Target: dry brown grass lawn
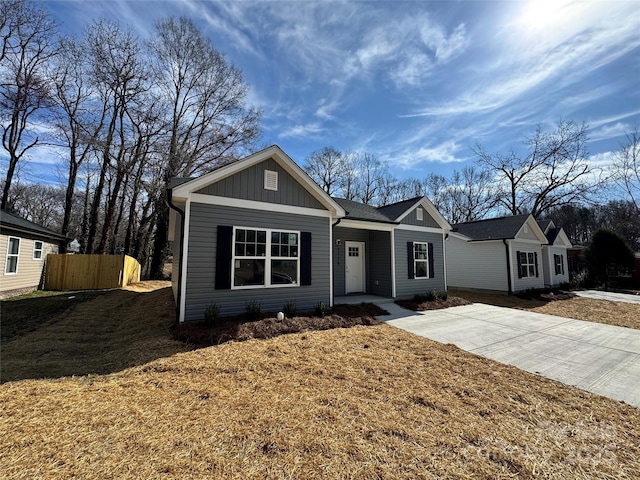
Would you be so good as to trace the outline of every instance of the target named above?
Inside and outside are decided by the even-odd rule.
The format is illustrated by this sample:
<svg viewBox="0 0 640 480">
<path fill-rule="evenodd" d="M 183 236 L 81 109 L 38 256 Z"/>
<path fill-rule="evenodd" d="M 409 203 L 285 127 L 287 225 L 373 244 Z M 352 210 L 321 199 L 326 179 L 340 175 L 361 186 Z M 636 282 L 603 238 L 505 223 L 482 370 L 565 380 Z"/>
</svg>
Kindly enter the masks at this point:
<svg viewBox="0 0 640 480">
<path fill-rule="evenodd" d="M 568 299 L 550 301 L 523 299 L 513 295 L 493 294 L 449 289 L 450 295 L 458 296 L 474 302 L 533 311 L 541 313 L 631 328 L 640 329 L 640 305 L 635 304 L 585 298 L 576 296 Z"/>
<path fill-rule="evenodd" d="M 372 479 L 439 478 L 636 478 L 640 467 L 640 410 L 465 352 L 451 345 L 442 345 L 385 325 L 290 334 L 267 340 L 250 340 L 178 353 L 165 330 L 164 345 L 158 337 L 146 345 L 144 337 L 131 344 L 134 349 L 161 348 L 156 359 L 119 372 L 53 380 L 28 380 L 8 382 L 0 386 L 0 456 L 4 478 L 218 478 L 295 479 L 334 478 Z M 152 304 L 144 299 L 161 300 L 151 292 L 141 295 L 129 311 L 141 325 L 150 321 Z"/>
</svg>

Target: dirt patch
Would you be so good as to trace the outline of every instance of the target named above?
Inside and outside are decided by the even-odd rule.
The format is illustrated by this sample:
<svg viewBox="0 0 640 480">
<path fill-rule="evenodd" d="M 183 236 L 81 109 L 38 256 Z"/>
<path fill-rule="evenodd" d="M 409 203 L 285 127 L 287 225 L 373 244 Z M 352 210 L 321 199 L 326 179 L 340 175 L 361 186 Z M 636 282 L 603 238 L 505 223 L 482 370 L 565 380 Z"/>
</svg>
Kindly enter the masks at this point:
<svg viewBox="0 0 640 480">
<path fill-rule="evenodd" d="M 219 323 L 213 326 L 209 326 L 199 322 L 191 322 L 178 325 L 174 330 L 174 338 L 193 345 L 202 346 L 217 345 L 231 341 L 244 341 L 252 339 L 262 339 L 273 338 L 281 335 L 309 331 L 325 330 L 337 328 L 347 328 L 359 325 L 369 326 L 381 323 L 374 316 L 389 314 L 375 304 L 363 303 L 354 305 L 335 305 L 330 314 L 323 317 L 310 314 L 305 316 L 298 316 L 280 321 L 273 317 L 269 317 L 256 321 L 247 321 L 242 317 L 234 317 L 221 319 Z"/>
<path fill-rule="evenodd" d="M 414 299 L 398 299 L 395 303 L 404 308 L 415 311 L 435 310 L 471 304 L 472 302 L 460 297 L 448 296 L 446 300 L 441 299 L 437 299 L 430 301 L 417 301 Z"/>
</svg>

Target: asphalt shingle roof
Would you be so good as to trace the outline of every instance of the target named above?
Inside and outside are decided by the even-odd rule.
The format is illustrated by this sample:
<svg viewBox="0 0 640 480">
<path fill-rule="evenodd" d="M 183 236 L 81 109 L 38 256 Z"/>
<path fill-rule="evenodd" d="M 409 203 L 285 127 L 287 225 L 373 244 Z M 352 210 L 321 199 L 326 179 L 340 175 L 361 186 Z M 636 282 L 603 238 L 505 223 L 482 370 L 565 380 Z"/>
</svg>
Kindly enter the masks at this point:
<svg viewBox="0 0 640 480">
<path fill-rule="evenodd" d="M 503 217 L 460 223 L 453 226 L 454 232 L 457 232 L 470 238 L 477 241 L 482 240 L 490 240 L 513 239 L 529 216 L 529 214 L 521 214 L 514 216 Z"/>
<path fill-rule="evenodd" d="M 378 208 L 378 212 L 379 211 L 393 220 L 397 219 L 416 203 L 424 197 L 416 197 L 411 199 L 384 206 Z"/>
<path fill-rule="evenodd" d="M 333 198 L 346 212 L 346 219 L 372 221 L 386 223 L 395 223 L 394 220 L 383 213 L 377 208 L 372 206 L 341 198 Z"/>
<path fill-rule="evenodd" d="M 54 231 L 9 212 L 2 210 L 0 213 L 0 226 L 40 234 L 44 236 L 54 238 L 60 240 L 68 240 L 65 236 L 60 233 Z"/>
</svg>

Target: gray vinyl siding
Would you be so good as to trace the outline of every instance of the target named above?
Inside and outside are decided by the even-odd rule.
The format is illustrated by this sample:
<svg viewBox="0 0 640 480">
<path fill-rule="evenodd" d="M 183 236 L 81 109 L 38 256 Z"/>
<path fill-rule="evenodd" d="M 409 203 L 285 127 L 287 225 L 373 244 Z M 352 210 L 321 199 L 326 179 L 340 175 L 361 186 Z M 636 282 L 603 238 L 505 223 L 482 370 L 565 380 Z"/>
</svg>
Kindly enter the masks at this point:
<svg viewBox="0 0 640 480">
<path fill-rule="evenodd" d="M 423 208 L 420 206 L 410 212 L 401 222 L 401 224 L 407 225 L 429 227 L 436 228 L 440 228 L 440 226 L 430 214 Z M 423 220 L 421 221 L 417 220 L 417 216 L 416 211 L 419 208 L 423 210 Z"/>
<path fill-rule="evenodd" d="M 396 297 L 400 298 L 412 296 L 417 293 L 423 293 L 428 290 L 433 291 L 441 291 L 446 290 L 444 270 L 443 245 L 443 237 L 441 233 L 433 233 L 398 229 L 394 231 L 395 239 L 395 263 L 396 285 Z M 422 278 L 408 279 L 408 259 L 407 242 L 427 242 L 433 244 L 434 266 L 434 278 Z"/>
<path fill-rule="evenodd" d="M 347 241 L 365 242 L 365 270 L 367 291 L 369 291 L 370 265 L 369 259 L 370 257 L 370 232 L 367 230 L 354 229 L 341 227 L 335 227 L 333 231 L 334 244 L 333 259 L 334 263 L 333 267 L 334 285 L 334 296 L 345 296 L 345 246 Z M 337 245 L 336 240 L 341 240 L 341 245 Z"/>
<path fill-rule="evenodd" d="M 182 240 L 182 215 L 176 215 L 174 238 L 172 245 L 172 253 L 173 257 L 171 279 L 174 298 L 177 302 L 178 295 L 177 293 L 178 287 L 178 283 L 180 279 L 179 271 L 180 265 L 180 247 Z"/>
<path fill-rule="evenodd" d="M 289 299 L 295 301 L 298 311 L 310 310 L 321 301 L 329 305 L 330 299 L 329 238 L 330 219 L 326 217 L 315 217 L 221 206 L 192 203 L 190 212 L 189 229 L 189 245 L 187 263 L 187 277 L 184 319 L 188 321 L 201 320 L 207 305 L 214 303 L 219 305 L 223 316 L 242 314 L 248 301 L 260 301 L 264 312 L 278 312 Z M 216 242 L 218 225 L 238 226 L 290 230 L 312 233 L 312 286 L 262 288 L 239 290 L 215 290 Z"/>
<path fill-rule="evenodd" d="M 195 193 L 217 196 L 272 203 L 318 209 L 324 208 L 318 200 L 276 162 L 272 159 L 268 159 L 201 189 Z M 264 170 L 278 171 L 278 191 L 264 190 Z"/>
<path fill-rule="evenodd" d="M 530 289 L 544 288 L 543 259 L 540 244 L 536 244 L 528 242 L 520 242 L 516 240 L 511 240 L 511 259 L 514 276 L 513 292 L 515 292 Z M 538 277 L 530 277 L 518 278 L 517 261 L 517 251 L 528 252 L 532 252 L 537 253 L 538 271 Z"/>
<path fill-rule="evenodd" d="M 369 260 L 368 264 L 369 268 L 369 290 L 371 294 L 387 297 L 392 297 L 392 278 L 391 273 L 392 269 L 391 254 L 391 232 L 375 231 L 370 231 L 370 241 L 368 250 Z"/>
<path fill-rule="evenodd" d="M 469 242 L 450 235 L 446 241 L 447 271 L 447 282 L 449 287 L 478 290 L 492 290 L 506 293 L 509 289 L 508 284 L 507 258 L 506 247 L 502 241 Z"/>
</svg>

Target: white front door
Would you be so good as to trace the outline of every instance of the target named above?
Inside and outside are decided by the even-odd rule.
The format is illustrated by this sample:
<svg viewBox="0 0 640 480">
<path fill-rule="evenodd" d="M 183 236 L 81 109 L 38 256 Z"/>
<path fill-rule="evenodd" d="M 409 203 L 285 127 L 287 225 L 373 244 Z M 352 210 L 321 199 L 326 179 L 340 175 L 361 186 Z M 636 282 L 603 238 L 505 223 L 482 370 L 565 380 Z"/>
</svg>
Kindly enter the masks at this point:
<svg viewBox="0 0 640 480">
<path fill-rule="evenodd" d="M 357 292 L 365 292 L 365 267 L 364 254 L 365 242 L 355 242 L 347 241 L 345 244 L 345 254 L 346 258 L 345 265 L 345 273 L 346 277 L 345 282 L 345 294 Z"/>
</svg>

